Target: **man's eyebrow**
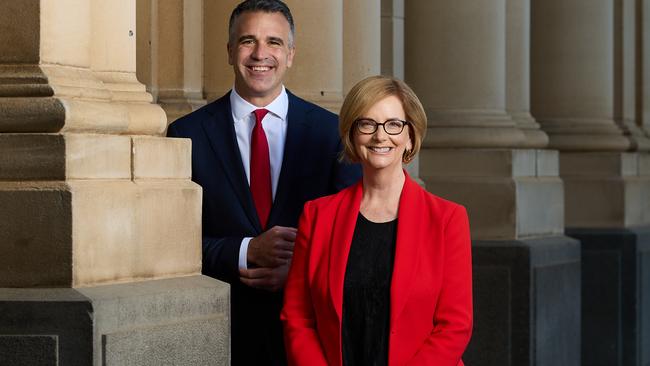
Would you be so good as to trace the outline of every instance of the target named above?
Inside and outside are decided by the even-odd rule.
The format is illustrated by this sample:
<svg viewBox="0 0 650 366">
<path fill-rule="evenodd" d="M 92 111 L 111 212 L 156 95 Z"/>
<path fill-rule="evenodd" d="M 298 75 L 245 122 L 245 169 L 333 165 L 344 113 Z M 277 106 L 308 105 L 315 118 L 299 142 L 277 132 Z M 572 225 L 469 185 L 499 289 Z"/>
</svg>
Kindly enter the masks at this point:
<svg viewBox="0 0 650 366">
<path fill-rule="evenodd" d="M 282 38 L 278 37 L 271 37 L 273 36 L 269 37 L 268 36 L 267 40 L 272 42 L 275 41 L 273 42 L 278 42 L 280 44 L 284 44 L 284 40 Z"/>
<path fill-rule="evenodd" d="M 238 42 L 241 42 L 247 40 L 252 40 L 250 39 L 254 40 L 256 38 L 252 35 L 243 35 L 239 37 Z"/>
</svg>

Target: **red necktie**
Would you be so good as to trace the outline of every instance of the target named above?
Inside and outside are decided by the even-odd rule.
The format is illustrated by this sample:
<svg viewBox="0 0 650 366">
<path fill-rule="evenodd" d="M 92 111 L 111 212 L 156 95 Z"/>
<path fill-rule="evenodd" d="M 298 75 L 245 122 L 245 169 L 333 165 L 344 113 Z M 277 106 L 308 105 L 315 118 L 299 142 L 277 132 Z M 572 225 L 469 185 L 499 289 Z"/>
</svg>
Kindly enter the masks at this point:
<svg viewBox="0 0 650 366">
<path fill-rule="evenodd" d="M 269 110 L 264 109 L 258 109 L 254 111 L 256 119 L 255 125 L 253 129 L 251 141 L 250 174 L 250 188 L 262 228 L 266 228 L 268 218 L 272 203 L 272 193 L 270 169 L 269 148 L 267 139 L 262 124 L 262 120 Z"/>
</svg>

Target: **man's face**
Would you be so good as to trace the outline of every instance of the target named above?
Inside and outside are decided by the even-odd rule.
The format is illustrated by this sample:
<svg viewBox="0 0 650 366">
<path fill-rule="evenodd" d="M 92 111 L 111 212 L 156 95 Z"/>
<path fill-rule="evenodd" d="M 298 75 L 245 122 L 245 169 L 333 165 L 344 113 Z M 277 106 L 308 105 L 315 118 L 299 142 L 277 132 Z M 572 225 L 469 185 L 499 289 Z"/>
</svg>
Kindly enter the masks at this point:
<svg viewBox="0 0 650 366">
<path fill-rule="evenodd" d="M 295 49 L 289 42 L 290 27 L 288 22 L 281 13 L 251 12 L 244 12 L 238 17 L 233 26 L 234 34 L 228 45 L 229 64 L 233 66 L 235 77 L 235 89 L 240 96 L 252 104 L 259 106 L 265 106 L 280 94 L 282 87 L 282 81 L 287 69 L 291 67 Z"/>
</svg>

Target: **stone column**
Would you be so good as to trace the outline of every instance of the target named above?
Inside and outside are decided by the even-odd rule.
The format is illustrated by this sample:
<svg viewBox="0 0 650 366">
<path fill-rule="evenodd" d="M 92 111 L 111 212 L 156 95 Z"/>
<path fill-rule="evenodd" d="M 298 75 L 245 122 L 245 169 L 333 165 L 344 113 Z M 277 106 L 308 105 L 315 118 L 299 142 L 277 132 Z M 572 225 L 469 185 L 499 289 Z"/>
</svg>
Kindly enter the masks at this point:
<svg viewBox="0 0 650 366">
<path fill-rule="evenodd" d="M 135 78 L 135 5 L 132 1 L 70 0 L 29 0 L 0 3 L 0 23 L 5 26 L 0 37 L 0 169 L 0 304 L 4 316 L 0 321 L 0 353 L 7 364 L 32 364 L 44 361 L 49 364 L 155 364 L 157 359 L 175 363 L 195 361 L 217 363 L 228 361 L 228 286 L 199 275 L 201 266 L 200 222 L 201 188 L 190 181 L 190 144 L 186 140 L 159 138 L 166 126 L 165 114 Z"/>
<path fill-rule="evenodd" d="M 648 270 L 650 264 L 645 258 L 650 247 L 650 218 L 648 214 L 650 189 L 647 160 L 648 141 L 636 124 L 636 102 L 641 99 L 636 86 L 639 78 L 636 59 L 638 32 L 635 23 L 640 8 L 635 0 L 534 0 L 532 10 L 532 112 L 550 137 L 550 146 L 560 149 L 560 174 L 565 184 L 566 199 L 565 216 L 566 233 L 581 240 L 582 262 L 582 364 L 639 365 L 650 362 L 650 354 L 643 354 L 639 346 L 650 339 L 650 324 L 642 321 L 647 315 L 650 288 L 639 286 L 642 274 Z"/>
<path fill-rule="evenodd" d="M 506 112 L 506 23 L 505 0 L 485 2 L 461 1 L 450 2 L 440 0 L 428 1 L 417 0 L 406 2 L 406 79 L 416 92 L 426 108 L 430 130 L 424 143 L 424 147 L 455 147 L 490 148 L 522 146 L 525 136 Z"/>
<path fill-rule="evenodd" d="M 404 21 L 404 0 L 381 0 L 381 75 L 389 75 L 404 81 L 405 70 L 404 67 Z M 419 177 L 419 155 L 406 166 L 406 169 L 412 178 L 416 179 L 424 187 L 424 183 Z"/>
<path fill-rule="evenodd" d="M 296 55 L 292 66 L 285 78 L 285 85 L 295 94 L 334 112 L 338 113 L 342 102 L 343 82 L 343 0 L 311 2 L 286 0 L 292 12 L 296 29 Z M 221 96 L 233 86 L 232 67 L 227 64 L 226 46 L 228 39 L 227 25 L 230 14 L 239 1 L 233 0 L 225 1 L 205 1 L 204 6 L 204 42 L 205 56 L 204 60 L 205 70 L 204 78 L 206 99 L 213 100 Z"/>
<path fill-rule="evenodd" d="M 531 84 L 532 113 L 550 137 L 549 147 L 562 150 L 583 151 L 624 151 L 630 148 L 630 140 L 624 137 L 620 128 L 614 121 L 614 17 L 612 0 L 557 0 L 543 1 L 533 0 L 532 38 Z"/>
<path fill-rule="evenodd" d="M 406 2 L 406 78 L 423 102 L 429 119 L 429 128 L 420 156 L 420 175 L 430 192 L 463 204 L 468 209 L 473 242 L 475 305 L 475 328 L 472 340 L 464 357 L 467 364 L 495 365 L 569 364 L 579 363 L 579 298 L 569 294 L 579 293 L 579 249 L 575 240 L 563 236 L 563 187 L 558 175 L 558 151 L 536 149 L 546 146 L 546 137 L 530 116 L 528 93 L 529 1 L 410 0 Z"/>
<path fill-rule="evenodd" d="M 390 75 L 403 80 L 405 76 L 404 41 L 405 41 L 404 32 L 405 17 L 404 12 L 404 0 L 381 0 L 381 75 Z"/>
<path fill-rule="evenodd" d="M 350 89 L 359 81 L 369 76 L 379 74 L 381 65 L 381 9 L 379 1 L 373 0 L 345 0 L 343 4 L 343 94 L 347 94 Z"/>
<path fill-rule="evenodd" d="M 286 0 L 287 4 L 291 9 L 296 27 L 296 53 L 293 66 L 287 74 L 286 84 L 296 95 L 315 103 L 337 114 L 343 101 L 343 0 L 335 0 L 311 2 L 307 2 L 300 0 Z"/>
<path fill-rule="evenodd" d="M 506 108 L 509 114 L 525 135 L 523 146 L 529 148 L 545 148 L 548 143 L 548 136 L 541 130 L 539 125 L 530 114 L 530 0 L 506 0 L 506 76 L 507 80 L 506 91 Z"/>
<path fill-rule="evenodd" d="M 637 69 L 640 73 L 637 78 L 638 85 L 637 94 L 637 122 L 646 135 L 650 137 L 650 66 L 648 63 L 650 59 L 650 1 L 646 0 L 640 0 L 637 4 L 637 12 L 636 16 L 637 24 Z"/>
<path fill-rule="evenodd" d="M 203 61 L 203 75 L 204 95 L 207 101 L 210 102 L 222 96 L 233 87 L 234 83 L 233 67 L 228 64 L 227 46 L 228 40 L 228 25 L 230 14 L 234 7 L 241 1 L 235 0 L 221 0 L 219 1 L 203 1 L 203 48 L 204 52 Z"/>
<path fill-rule="evenodd" d="M 146 84 L 150 92 L 166 113 L 169 123 L 205 104 L 203 97 L 203 0 L 175 0 L 167 1 L 137 0 L 138 28 L 138 78 Z"/>
<path fill-rule="evenodd" d="M 631 143 L 631 150 L 638 151 L 650 151 L 650 141 L 641 127 L 641 120 L 637 121 L 637 106 L 641 101 L 637 92 L 638 86 L 637 81 L 641 81 L 642 69 L 642 64 L 638 62 L 638 48 L 637 41 L 642 35 L 638 35 L 637 20 L 638 13 L 636 5 L 641 3 L 636 0 L 616 0 L 614 6 L 614 66 L 614 119 Z"/>
</svg>

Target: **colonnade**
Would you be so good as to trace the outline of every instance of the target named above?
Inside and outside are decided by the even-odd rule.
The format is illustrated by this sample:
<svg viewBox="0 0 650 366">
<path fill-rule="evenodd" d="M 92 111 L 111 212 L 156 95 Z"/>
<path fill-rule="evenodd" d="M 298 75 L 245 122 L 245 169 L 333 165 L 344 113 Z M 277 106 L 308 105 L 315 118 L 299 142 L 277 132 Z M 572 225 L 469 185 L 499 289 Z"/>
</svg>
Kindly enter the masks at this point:
<svg viewBox="0 0 650 366">
<path fill-rule="evenodd" d="M 420 97 L 428 116 L 428 132 L 418 159 L 408 169 L 430 192 L 466 205 L 470 216 L 474 262 L 475 330 L 465 358 L 467 365 L 599 365 L 644 365 L 649 362 L 650 326 L 647 315 L 650 232 L 650 6 L 646 0 L 345 0 L 311 1 L 287 0 L 295 18 L 297 53 L 285 83 L 293 93 L 337 112 L 350 86 L 365 76 L 381 73 L 404 79 Z M 119 0 L 31 0 L 2 2 L 0 20 L 10 27 L 0 37 L 0 148 L 5 158 L 0 161 L 0 232 L 0 287 L 68 289 L 67 297 L 84 296 L 97 310 L 98 321 L 87 357 L 128 357 L 129 342 L 155 345 L 201 316 L 212 321 L 187 333 L 201 360 L 227 360 L 227 293 L 221 283 L 200 276 L 200 189 L 190 180 L 189 143 L 162 138 L 167 123 L 223 95 L 234 83 L 226 52 L 228 17 L 237 0 Z M 152 311 L 135 334 L 111 322 L 119 311 L 134 314 L 137 301 L 171 304 L 172 325 L 161 325 L 162 312 Z M 117 308 L 111 296 L 130 286 L 140 286 L 130 308 Z M 161 288 L 185 288 L 185 304 Z M 18 291 L 2 303 L 16 307 L 26 295 Z M 39 306 L 50 310 L 52 299 L 40 292 Z M 180 350 L 179 359 L 192 356 Z M 153 347 L 153 354 L 166 351 Z"/>
</svg>

